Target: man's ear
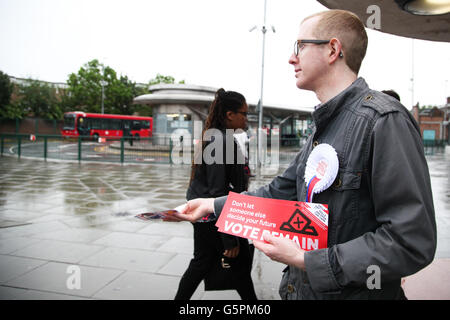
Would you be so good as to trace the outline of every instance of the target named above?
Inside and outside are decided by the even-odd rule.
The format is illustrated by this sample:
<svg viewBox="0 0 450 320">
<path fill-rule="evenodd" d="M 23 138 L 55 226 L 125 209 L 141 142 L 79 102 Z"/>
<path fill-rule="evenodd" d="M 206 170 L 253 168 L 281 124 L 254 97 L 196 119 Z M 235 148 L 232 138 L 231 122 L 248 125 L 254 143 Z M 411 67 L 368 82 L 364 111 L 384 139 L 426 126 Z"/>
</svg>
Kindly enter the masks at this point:
<svg viewBox="0 0 450 320">
<path fill-rule="evenodd" d="M 330 61 L 329 59 L 330 64 L 334 63 L 336 60 L 343 57 L 342 49 L 342 45 L 340 41 L 336 38 L 332 38 L 330 41 L 329 45 L 331 50 L 330 49 L 329 57 Z"/>
</svg>

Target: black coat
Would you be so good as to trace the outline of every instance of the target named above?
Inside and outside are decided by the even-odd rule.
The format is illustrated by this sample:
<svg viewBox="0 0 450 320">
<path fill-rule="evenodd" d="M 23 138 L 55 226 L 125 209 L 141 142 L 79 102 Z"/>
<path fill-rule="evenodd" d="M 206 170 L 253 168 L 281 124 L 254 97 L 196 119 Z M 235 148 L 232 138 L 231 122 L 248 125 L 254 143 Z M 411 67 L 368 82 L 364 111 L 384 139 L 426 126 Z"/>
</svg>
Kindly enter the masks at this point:
<svg viewBox="0 0 450 320">
<path fill-rule="evenodd" d="M 216 149 L 212 144 L 218 137 L 214 135 L 210 141 L 205 143 L 205 146 L 203 147 L 202 162 L 196 166 L 194 176 L 187 191 L 186 200 L 198 198 L 214 198 L 227 195 L 230 191 L 240 193 L 247 190 L 249 177 L 244 169 L 245 165 L 244 157 L 242 151 L 238 146 L 232 135 L 228 135 L 229 150 L 232 142 L 233 144 L 233 158 L 229 153 L 227 158 L 227 135 L 222 130 L 222 145 L 218 140 L 215 145 Z M 238 245 L 237 237 L 221 233 L 222 240 L 225 249 L 230 249 Z M 211 164 L 207 164 L 210 157 L 214 157 L 217 155 L 216 161 Z M 217 151 L 222 146 L 222 157 Z"/>
</svg>

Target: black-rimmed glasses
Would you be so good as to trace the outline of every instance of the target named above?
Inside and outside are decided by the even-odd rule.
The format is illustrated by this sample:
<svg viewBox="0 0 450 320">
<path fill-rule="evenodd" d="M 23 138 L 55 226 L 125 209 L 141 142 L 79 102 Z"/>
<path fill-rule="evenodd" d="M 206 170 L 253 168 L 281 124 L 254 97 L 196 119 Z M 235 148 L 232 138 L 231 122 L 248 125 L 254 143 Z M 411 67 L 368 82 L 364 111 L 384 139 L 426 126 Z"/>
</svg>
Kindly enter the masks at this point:
<svg viewBox="0 0 450 320">
<path fill-rule="evenodd" d="M 246 118 L 248 116 L 249 112 L 246 112 L 238 111 L 234 113 L 239 113 L 245 116 Z"/>
<path fill-rule="evenodd" d="M 296 40 L 294 46 L 294 53 L 297 57 L 301 49 L 303 49 L 304 45 L 308 43 L 320 45 L 322 44 L 326 44 L 330 42 L 330 40 L 320 40 L 305 39 L 301 40 Z"/>
</svg>

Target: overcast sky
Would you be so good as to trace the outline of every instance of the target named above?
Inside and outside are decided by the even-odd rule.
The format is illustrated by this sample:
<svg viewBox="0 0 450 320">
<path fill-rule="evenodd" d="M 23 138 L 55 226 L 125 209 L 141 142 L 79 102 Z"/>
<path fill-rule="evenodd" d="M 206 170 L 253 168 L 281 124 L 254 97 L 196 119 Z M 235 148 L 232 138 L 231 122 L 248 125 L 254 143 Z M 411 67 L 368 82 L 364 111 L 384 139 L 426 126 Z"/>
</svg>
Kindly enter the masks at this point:
<svg viewBox="0 0 450 320">
<path fill-rule="evenodd" d="M 158 73 L 173 76 L 177 81 L 185 79 L 186 83 L 239 91 L 245 95 L 250 102 L 258 102 L 260 93 L 262 43 L 262 33 L 260 29 L 263 23 L 264 0 L 50 0 L 0 0 L 0 70 L 12 76 L 37 79 L 53 82 L 66 82 L 69 74 L 78 71 L 81 66 L 92 59 L 97 59 L 135 82 L 146 83 Z M 368 29 L 369 45 L 367 54 L 360 72 L 372 88 L 377 90 L 394 89 L 400 94 L 403 104 L 410 110 L 412 103 L 411 78 L 414 71 L 414 103 L 418 102 L 422 105 L 443 105 L 450 94 L 450 44 L 410 39 L 385 34 Z M 294 69 L 288 63 L 301 20 L 312 13 L 327 9 L 314 0 L 267 0 L 267 27 L 275 26 L 276 33 L 267 32 L 266 37 L 264 104 L 311 107 L 319 102 L 313 93 L 299 90 L 295 87 Z M 259 25 L 259 30 L 248 32 L 253 25 Z"/>
</svg>

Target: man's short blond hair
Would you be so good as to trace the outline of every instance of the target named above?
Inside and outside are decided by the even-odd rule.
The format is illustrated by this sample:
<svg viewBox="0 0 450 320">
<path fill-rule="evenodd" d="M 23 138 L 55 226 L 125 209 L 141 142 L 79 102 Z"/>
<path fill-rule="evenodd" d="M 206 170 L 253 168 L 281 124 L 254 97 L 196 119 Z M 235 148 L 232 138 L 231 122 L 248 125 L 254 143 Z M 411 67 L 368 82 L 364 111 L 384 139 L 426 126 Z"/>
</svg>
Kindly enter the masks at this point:
<svg viewBox="0 0 450 320">
<path fill-rule="evenodd" d="M 314 14 L 304 19 L 303 22 L 308 19 L 315 17 L 321 17 L 312 33 L 319 39 L 328 40 L 336 37 L 341 43 L 345 61 L 349 68 L 354 72 L 358 74 L 362 61 L 365 56 L 368 43 L 368 37 L 364 25 L 358 17 L 358 16 L 349 11 L 341 10 L 328 10 Z"/>
</svg>

